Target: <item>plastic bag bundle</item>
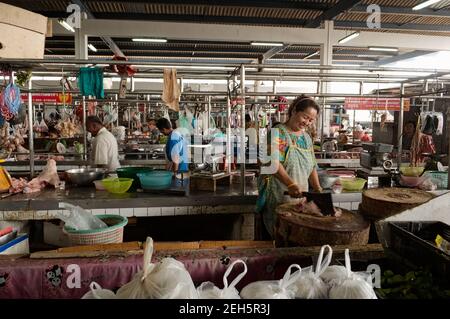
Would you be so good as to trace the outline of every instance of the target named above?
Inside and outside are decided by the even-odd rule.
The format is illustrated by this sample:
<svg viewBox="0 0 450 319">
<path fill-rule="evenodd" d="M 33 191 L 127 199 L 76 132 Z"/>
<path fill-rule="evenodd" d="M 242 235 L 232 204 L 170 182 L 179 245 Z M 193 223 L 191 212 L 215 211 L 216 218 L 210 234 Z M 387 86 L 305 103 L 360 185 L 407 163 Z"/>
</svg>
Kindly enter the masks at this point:
<svg viewBox="0 0 450 319">
<path fill-rule="evenodd" d="M 95 282 L 91 282 L 90 286 L 90 291 L 89 291 L 80 299 L 117 299 L 117 297 L 114 293 L 113 291 L 107 289 L 103 289 L 99 284 Z"/>
<path fill-rule="evenodd" d="M 198 295 L 194 285 L 192 279 L 182 263 L 172 258 L 164 258 L 159 263 L 151 264 L 151 259 L 153 252 L 153 240 L 148 236 L 146 244 L 146 248 L 144 252 L 144 265 L 143 270 L 137 273 L 131 281 L 120 288 L 117 292 L 117 297 L 123 299 L 197 299 Z"/>
<path fill-rule="evenodd" d="M 212 282 L 205 282 L 200 285 L 197 289 L 198 294 L 200 299 L 240 299 L 239 293 L 235 287 L 239 282 L 243 278 L 247 272 L 247 267 L 244 261 L 240 260 L 236 260 L 228 267 L 223 277 L 224 289 L 217 288 Z M 243 264 L 245 270 L 241 273 L 228 285 L 228 278 L 234 266 L 239 263 Z"/>
<path fill-rule="evenodd" d="M 295 298 L 304 299 L 324 299 L 328 297 L 328 292 L 329 288 L 327 284 L 322 280 L 320 276 L 326 269 L 329 265 L 331 261 L 332 257 L 332 249 L 329 245 L 325 245 L 321 247 L 321 248 L 315 270 L 306 272 L 304 271 L 302 276 L 294 283 L 292 288 L 295 293 Z M 327 247 L 328 253 L 323 261 L 324 252 Z"/>
<path fill-rule="evenodd" d="M 376 295 L 371 284 L 367 281 L 361 276 L 356 274 L 351 271 L 351 267 L 349 254 L 349 250 L 346 248 L 345 253 L 346 276 L 343 279 L 331 281 L 332 286 L 329 292 L 329 299 L 377 299 Z"/>
<path fill-rule="evenodd" d="M 65 222 L 65 226 L 72 228 L 75 230 L 88 230 L 99 229 L 108 227 L 102 220 L 78 206 L 63 202 L 59 203 L 59 208 L 66 209 L 70 211 L 69 215 L 59 212 L 57 213 L 57 217 Z"/>
<path fill-rule="evenodd" d="M 293 299 L 295 295 L 295 291 L 289 288 L 302 275 L 301 268 L 298 264 L 292 264 L 288 269 L 284 275 L 283 278 L 277 281 L 260 281 L 254 282 L 249 284 L 243 288 L 240 295 L 244 299 Z M 291 275 L 291 269 L 296 268 L 299 269 Z"/>
</svg>

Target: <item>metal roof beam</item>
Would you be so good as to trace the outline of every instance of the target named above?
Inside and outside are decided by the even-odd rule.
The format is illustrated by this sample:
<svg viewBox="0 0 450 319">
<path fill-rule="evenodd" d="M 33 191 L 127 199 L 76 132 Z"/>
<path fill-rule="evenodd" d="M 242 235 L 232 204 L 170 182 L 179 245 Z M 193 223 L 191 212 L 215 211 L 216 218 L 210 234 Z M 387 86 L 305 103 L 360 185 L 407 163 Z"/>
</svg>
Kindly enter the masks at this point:
<svg viewBox="0 0 450 319">
<path fill-rule="evenodd" d="M 248 7 L 286 9 L 320 10 L 321 11 L 326 10 L 330 7 L 325 3 L 316 3 L 308 1 L 290 1 L 258 0 L 248 0 L 244 2 L 240 0 L 229 0 L 225 1 L 219 0 L 92 0 L 84 0 L 87 2 L 133 3 L 151 4 L 174 5 L 187 5 L 206 6 L 239 7 Z"/>
<path fill-rule="evenodd" d="M 379 66 L 397 62 L 400 61 L 417 57 L 433 53 L 435 52 L 431 51 L 415 50 L 415 51 L 410 52 L 402 54 L 388 58 L 381 59 L 373 63 L 368 64 L 371 66 Z"/>
<path fill-rule="evenodd" d="M 115 55 L 124 57 L 125 56 L 118 46 L 117 45 L 111 38 L 111 37 L 106 36 L 101 37 L 101 38 L 111 50 Z M 72 3 L 76 4 L 81 7 L 81 11 L 86 13 L 89 19 L 95 19 L 95 17 L 82 0 L 72 0 Z"/>
<path fill-rule="evenodd" d="M 401 25 L 393 23 L 381 23 L 381 29 L 402 30 L 426 31 L 431 31 L 450 32 L 450 25 L 440 24 L 412 24 L 414 23 L 401 24 Z M 346 27 L 354 29 L 357 28 L 363 29 L 367 29 L 366 21 L 361 22 L 361 21 L 355 22 L 357 21 L 335 21 L 335 27 Z"/>
<path fill-rule="evenodd" d="M 325 30 L 318 28 L 314 29 L 308 28 L 288 28 L 240 25 L 226 25 L 216 24 L 161 22 L 147 21 L 111 20 L 89 19 L 82 22 L 83 32 L 90 36 L 133 37 L 158 37 L 170 39 L 176 39 L 223 42 L 235 42 L 268 41 L 268 40 L 292 44 L 321 45 L 325 38 Z M 450 36 L 420 36 L 419 42 L 416 34 L 411 34 L 376 32 L 361 32 L 359 37 L 346 44 L 338 44 L 339 39 L 347 35 L 347 31 L 334 29 L 332 33 L 332 46 L 349 47 L 388 46 L 406 50 L 450 51 Z M 57 23 L 53 23 L 53 35 L 73 35 Z"/>
<path fill-rule="evenodd" d="M 341 0 L 331 8 L 324 12 L 319 16 L 313 20 L 307 23 L 306 23 L 304 27 L 309 28 L 316 28 L 320 26 L 323 21 L 328 20 L 332 20 L 340 14 L 350 9 L 358 3 L 361 1 L 359 0 Z"/>
<path fill-rule="evenodd" d="M 395 7 L 381 6 L 381 14 L 404 15 L 410 15 L 424 17 L 450 17 L 450 10 L 444 9 L 434 10 L 436 9 L 426 8 L 422 9 L 419 11 L 415 11 L 411 8 L 399 7 Z M 350 12 L 359 13 L 367 13 L 367 5 L 360 4 L 362 5 L 357 5 L 350 10 Z"/>
</svg>

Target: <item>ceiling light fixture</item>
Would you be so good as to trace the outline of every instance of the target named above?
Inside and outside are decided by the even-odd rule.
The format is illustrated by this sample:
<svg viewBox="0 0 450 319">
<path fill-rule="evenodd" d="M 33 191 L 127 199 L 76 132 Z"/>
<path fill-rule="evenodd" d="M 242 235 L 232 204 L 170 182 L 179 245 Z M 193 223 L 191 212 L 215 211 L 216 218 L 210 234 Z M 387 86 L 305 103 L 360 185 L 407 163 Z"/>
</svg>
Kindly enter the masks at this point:
<svg viewBox="0 0 450 319">
<path fill-rule="evenodd" d="M 283 43 L 275 42 L 251 42 L 251 45 L 260 46 L 278 46 L 280 47 L 284 45 Z"/>
<path fill-rule="evenodd" d="M 97 52 L 97 48 L 91 44 L 88 44 L 88 47 L 91 51 L 96 52 Z"/>
<path fill-rule="evenodd" d="M 429 0 L 424 2 L 423 2 L 413 7 L 412 10 L 416 11 L 427 7 L 439 2 L 443 0 Z"/>
<path fill-rule="evenodd" d="M 303 58 L 305 60 L 310 58 L 314 56 L 319 54 L 320 52 L 321 51 L 317 51 L 308 55 Z"/>
<path fill-rule="evenodd" d="M 346 36 L 338 41 L 339 44 L 342 44 L 350 41 L 355 38 L 359 36 L 360 34 L 359 32 L 356 32 L 352 33 L 347 36 Z"/>
<path fill-rule="evenodd" d="M 167 41 L 167 39 L 157 38 L 132 38 L 132 41 L 135 42 L 151 42 L 162 43 L 166 43 Z"/>
<path fill-rule="evenodd" d="M 58 23 L 62 26 L 67 30 L 74 33 L 75 31 L 75 29 L 63 19 L 58 19 Z"/>
<path fill-rule="evenodd" d="M 369 47 L 368 49 L 372 51 L 381 51 L 394 52 L 398 52 L 399 50 L 398 48 L 388 47 Z"/>
</svg>

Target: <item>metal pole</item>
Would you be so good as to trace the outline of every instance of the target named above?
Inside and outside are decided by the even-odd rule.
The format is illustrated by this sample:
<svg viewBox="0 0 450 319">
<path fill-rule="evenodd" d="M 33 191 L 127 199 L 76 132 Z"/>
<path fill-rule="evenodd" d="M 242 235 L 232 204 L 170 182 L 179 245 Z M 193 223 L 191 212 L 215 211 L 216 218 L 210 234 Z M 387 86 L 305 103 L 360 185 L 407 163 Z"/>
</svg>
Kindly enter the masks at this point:
<svg viewBox="0 0 450 319">
<path fill-rule="evenodd" d="M 34 176 L 34 169 L 35 171 L 34 162 L 34 142 L 33 121 L 33 113 L 32 94 L 28 92 L 28 139 L 29 153 L 30 159 L 29 157 L 30 167 L 30 178 L 32 179 Z M 31 91 L 32 88 L 32 81 L 30 78 L 28 86 Z"/>
<path fill-rule="evenodd" d="M 84 142 L 83 159 L 86 160 L 87 160 L 87 138 L 86 119 L 86 101 L 85 96 L 83 96 L 82 101 L 83 119 L 83 138 Z"/>
<path fill-rule="evenodd" d="M 240 146 L 241 164 L 240 162 L 241 168 L 241 191 L 242 195 L 245 195 L 245 155 L 246 145 L 245 140 L 246 136 L 245 131 L 245 99 L 246 95 L 245 88 L 245 68 L 243 65 L 241 68 L 241 98 L 242 102 L 241 109 L 241 123 L 240 138 L 241 136 Z"/>
<path fill-rule="evenodd" d="M 231 104 L 230 99 L 231 98 L 227 97 L 227 117 L 226 138 L 226 153 L 227 173 L 231 173 L 231 162 L 233 159 L 231 156 Z"/>
<path fill-rule="evenodd" d="M 404 97 L 403 97 L 405 90 L 404 84 L 401 84 L 400 89 L 401 96 L 400 99 L 400 109 L 399 113 L 398 130 L 398 168 L 400 168 L 402 159 L 402 154 L 403 148 L 402 150 L 403 128 L 403 124 L 404 118 L 403 120 L 404 110 Z"/>
<path fill-rule="evenodd" d="M 208 96 L 207 113 L 207 125 L 206 132 L 210 133 L 209 132 L 210 125 L 211 109 L 211 96 Z"/>
</svg>

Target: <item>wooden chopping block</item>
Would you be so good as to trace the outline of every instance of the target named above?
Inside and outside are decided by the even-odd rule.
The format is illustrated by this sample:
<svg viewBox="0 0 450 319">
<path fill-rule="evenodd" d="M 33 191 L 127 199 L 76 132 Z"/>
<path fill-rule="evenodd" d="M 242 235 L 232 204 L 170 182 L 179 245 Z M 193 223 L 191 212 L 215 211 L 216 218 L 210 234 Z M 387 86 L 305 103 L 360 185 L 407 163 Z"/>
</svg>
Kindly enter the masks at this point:
<svg viewBox="0 0 450 319">
<path fill-rule="evenodd" d="M 362 195 L 362 201 L 359 212 L 369 219 L 374 221 L 383 219 L 409 209 L 420 205 L 430 200 L 435 197 L 434 195 L 425 191 L 415 189 L 397 188 L 380 188 L 376 189 L 365 190 Z"/>
<path fill-rule="evenodd" d="M 236 241 L 201 241 L 200 244 L 200 249 L 216 249 L 220 248 L 224 249 L 233 248 L 274 248 L 274 244 L 273 241 L 253 241 L 240 240 Z"/>
<path fill-rule="evenodd" d="M 332 245 L 367 245 L 369 237 L 370 223 L 360 215 L 343 209 L 341 217 L 325 216 L 315 216 L 306 214 L 298 213 L 297 203 L 287 203 L 279 205 L 276 210 L 277 216 L 275 230 L 275 243 L 276 247 L 296 246 L 318 246 L 327 244 Z"/>
</svg>

